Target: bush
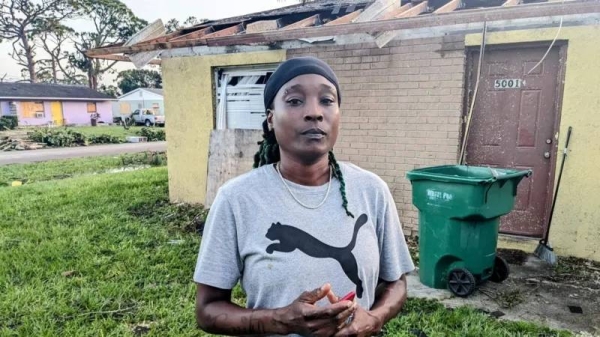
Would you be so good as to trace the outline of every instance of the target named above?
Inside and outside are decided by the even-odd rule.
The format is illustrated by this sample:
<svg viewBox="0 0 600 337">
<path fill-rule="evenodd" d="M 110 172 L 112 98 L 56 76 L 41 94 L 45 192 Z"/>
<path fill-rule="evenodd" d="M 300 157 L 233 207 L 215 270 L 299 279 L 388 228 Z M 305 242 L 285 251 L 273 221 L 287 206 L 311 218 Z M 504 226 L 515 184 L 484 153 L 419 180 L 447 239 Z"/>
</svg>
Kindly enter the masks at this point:
<svg viewBox="0 0 600 337">
<path fill-rule="evenodd" d="M 146 152 L 142 153 L 121 156 L 121 161 L 123 166 L 139 165 L 162 166 L 166 165 L 167 157 L 166 153 L 162 152 Z"/>
<path fill-rule="evenodd" d="M 18 120 L 17 116 L 4 116 L 0 117 L 0 131 L 9 130 L 14 130 L 18 125 Z"/>
<path fill-rule="evenodd" d="M 124 142 L 118 137 L 105 134 L 103 134 L 99 135 L 89 136 L 88 139 L 90 144 L 118 144 Z"/>
<path fill-rule="evenodd" d="M 166 136 L 164 130 L 160 129 L 153 129 L 144 127 L 139 131 L 137 133 L 139 136 L 146 137 L 148 141 L 164 141 L 166 140 Z"/>
<path fill-rule="evenodd" d="M 67 129 L 53 129 L 46 128 L 42 129 L 38 129 L 28 133 L 30 139 L 36 142 L 45 144 L 52 147 L 61 147 L 84 146 L 88 144 L 87 137 L 81 133 Z"/>
</svg>

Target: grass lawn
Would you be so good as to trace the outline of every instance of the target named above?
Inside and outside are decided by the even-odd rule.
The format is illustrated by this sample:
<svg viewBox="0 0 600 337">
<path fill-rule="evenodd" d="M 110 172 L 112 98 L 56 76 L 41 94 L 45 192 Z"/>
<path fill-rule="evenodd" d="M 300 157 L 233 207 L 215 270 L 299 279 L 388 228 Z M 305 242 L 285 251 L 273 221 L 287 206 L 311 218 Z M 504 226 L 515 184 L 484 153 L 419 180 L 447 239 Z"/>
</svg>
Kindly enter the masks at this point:
<svg viewBox="0 0 600 337">
<path fill-rule="evenodd" d="M 136 136 L 138 131 L 140 131 L 142 127 L 132 126 L 129 130 L 125 130 L 122 126 L 99 126 L 95 127 L 89 126 L 78 126 L 68 128 L 88 136 L 96 136 L 100 135 L 105 134 L 118 137 L 124 141 L 127 136 Z"/>
<path fill-rule="evenodd" d="M 59 180 L 40 182 L 14 188 L 0 188 L 0 303 L 0 336 L 142 336 L 196 336 L 204 336 L 202 332 L 196 329 L 194 318 L 194 286 L 192 279 L 200 238 L 195 231 L 195 216 L 204 212 L 200 209 L 183 205 L 171 205 L 166 202 L 168 194 L 167 171 L 165 167 L 115 174 L 88 175 Z M 447 310 L 438 302 L 410 299 L 401 315 L 386 326 L 386 335 L 392 336 L 560 336 L 555 332 L 532 324 L 499 321 L 470 308 Z M 244 293 L 238 288 L 233 292 L 238 303 L 244 303 Z"/>
<path fill-rule="evenodd" d="M 114 168 L 127 167 L 146 165 L 161 166 L 166 165 L 166 154 L 160 154 L 138 153 L 136 154 L 126 154 L 118 156 L 106 156 L 50 161 L 41 163 L 19 164 L 0 166 L 0 188 L 4 186 L 9 186 L 15 180 L 21 181 L 26 184 L 30 184 L 35 182 L 66 178 L 79 175 L 97 173 L 101 173 Z"/>
</svg>

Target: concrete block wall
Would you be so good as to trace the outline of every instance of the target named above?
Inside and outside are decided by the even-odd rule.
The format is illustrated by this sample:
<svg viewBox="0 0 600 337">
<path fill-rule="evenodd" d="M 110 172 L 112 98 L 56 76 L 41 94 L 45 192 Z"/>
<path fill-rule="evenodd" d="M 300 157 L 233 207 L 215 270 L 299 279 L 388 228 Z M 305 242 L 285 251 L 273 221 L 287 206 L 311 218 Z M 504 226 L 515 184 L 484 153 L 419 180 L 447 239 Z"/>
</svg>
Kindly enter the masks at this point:
<svg viewBox="0 0 600 337">
<path fill-rule="evenodd" d="M 349 161 L 382 177 L 388 184 L 396 202 L 406 235 L 416 235 L 418 228 L 418 214 L 411 201 L 411 184 L 406 178 L 406 172 L 419 167 L 456 163 L 459 151 L 461 120 L 464 96 L 466 54 L 463 36 L 393 41 L 383 48 L 379 48 L 373 43 L 338 46 L 317 46 L 308 48 L 288 50 L 287 58 L 310 55 L 318 57 L 329 63 L 339 77 L 342 93 L 342 117 L 340 138 L 334 151 L 340 160 Z"/>
</svg>

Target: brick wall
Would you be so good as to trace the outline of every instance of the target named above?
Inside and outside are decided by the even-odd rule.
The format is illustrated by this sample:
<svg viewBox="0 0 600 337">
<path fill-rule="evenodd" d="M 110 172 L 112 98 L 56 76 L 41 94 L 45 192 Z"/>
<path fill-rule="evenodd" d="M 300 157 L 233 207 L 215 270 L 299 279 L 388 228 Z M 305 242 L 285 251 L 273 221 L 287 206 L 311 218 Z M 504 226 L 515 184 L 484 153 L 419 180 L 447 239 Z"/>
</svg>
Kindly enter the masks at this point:
<svg viewBox="0 0 600 337">
<path fill-rule="evenodd" d="M 330 64 L 339 78 L 342 92 L 342 117 L 341 132 L 335 151 L 340 160 L 348 160 L 381 176 L 388 184 L 393 194 L 407 235 L 417 235 L 418 215 L 411 201 L 410 183 L 406 178 L 406 172 L 418 167 L 456 163 L 459 151 L 460 120 L 463 107 L 465 59 L 464 37 L 440 38 L 391 41 L 385 48 L 378 48 L 373 44 L 359 44 L 343 46 L 325 46 L 288 50 L 288 58 L 310 55 L 321 58 Z"/>
</svg>

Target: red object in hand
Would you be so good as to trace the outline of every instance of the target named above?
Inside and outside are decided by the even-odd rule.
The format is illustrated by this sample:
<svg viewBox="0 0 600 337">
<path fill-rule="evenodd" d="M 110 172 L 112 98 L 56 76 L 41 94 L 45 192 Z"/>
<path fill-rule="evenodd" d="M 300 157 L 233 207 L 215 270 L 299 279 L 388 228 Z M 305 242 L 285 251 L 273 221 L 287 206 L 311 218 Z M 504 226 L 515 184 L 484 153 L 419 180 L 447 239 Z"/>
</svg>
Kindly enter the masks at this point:
<svg viewBox="0 0 600 337">
<path fill-rule="evenodd" d="M 356 293 L 353 291 L 351 291 L 342 298 L 341 297 L 340 301 L 346 301 L 346 300 L 350 301 L 354 300 Z"/>
</svg>

